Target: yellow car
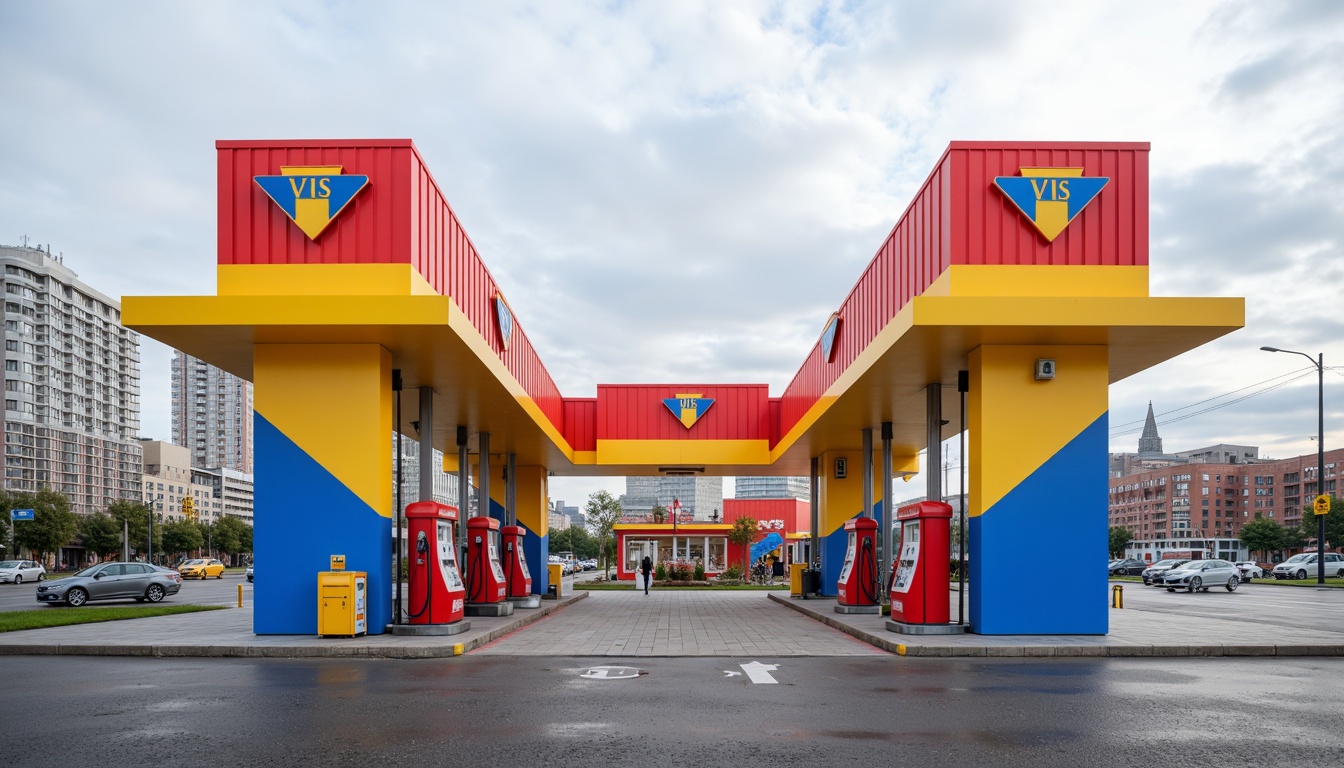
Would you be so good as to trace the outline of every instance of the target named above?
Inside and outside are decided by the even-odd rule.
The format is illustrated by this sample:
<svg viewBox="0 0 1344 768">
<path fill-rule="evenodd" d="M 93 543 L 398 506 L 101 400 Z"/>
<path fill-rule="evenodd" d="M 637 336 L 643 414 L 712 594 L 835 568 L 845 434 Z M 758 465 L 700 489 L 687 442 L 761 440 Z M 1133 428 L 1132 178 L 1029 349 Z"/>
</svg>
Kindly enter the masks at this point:
<svg viewBox="0 0 1344 768">
<path fill-rule="evenodd" d="M 216 559 L 192 559 L 185 562 L 177 569 L 183 578 L 198 578 L 203 580 L 209 577 L 214 577 L 222 579 L 223 572 L 225 567 L 222 562 Z"/>
</svg>

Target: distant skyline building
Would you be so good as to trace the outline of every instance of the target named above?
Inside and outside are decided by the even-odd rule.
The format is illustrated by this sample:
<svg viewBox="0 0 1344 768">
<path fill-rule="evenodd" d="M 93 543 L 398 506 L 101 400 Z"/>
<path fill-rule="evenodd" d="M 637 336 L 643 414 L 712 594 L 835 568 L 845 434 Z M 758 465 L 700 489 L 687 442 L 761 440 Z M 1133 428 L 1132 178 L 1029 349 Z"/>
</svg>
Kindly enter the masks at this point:
<svg viewBox="0 0 1344 768">
<path fill-rule="evenodd" d="M 734 499 L 773 499 L 792 498 L 810 501 L 810 482 L 808 477 L 779 476 L 761 477 L 736 476 L 735 480 Z"/>
<path fill-rule="evenodd" d="M 3 267 L 5 373 L 3 451 L 5 458 L 5 490 L 32 494 L 47 486 L 67 497 L 72 512 L 83 515 L 104 510 L 117 499 L 140 500 L 142 492 L 142 452 L 138 437 L 140 422 L 139 334 L 121 326 L 120 303 L 85 284 L 63 262 L 63 258 L 26 244 L 19 246 L 0 246 L 0 263 Z"/>
<path fill-rule="evenodd" d="M 721 512 L 723 505 L 723 478 L 698 476 L 632 476 L 626 478 L 626 493 L 621 496 L 620 501 L 625 516 L 645 516 L 651 514 L 654 505 L 670 509 L 674 500 L 679 500 L 683 516 L 689 516 L 697 520 L 710 520 L 716 511 Z"/>
<path fill-rule="evenodd" d="M 175 349 L 171 366 L 171 418 L 172 442 L 190 449 L 192 467 L 220 467 L 249 475 L 253 473 L 253 444 L 252 440 L 253 390 L 251 383 Z"/>
</svg>

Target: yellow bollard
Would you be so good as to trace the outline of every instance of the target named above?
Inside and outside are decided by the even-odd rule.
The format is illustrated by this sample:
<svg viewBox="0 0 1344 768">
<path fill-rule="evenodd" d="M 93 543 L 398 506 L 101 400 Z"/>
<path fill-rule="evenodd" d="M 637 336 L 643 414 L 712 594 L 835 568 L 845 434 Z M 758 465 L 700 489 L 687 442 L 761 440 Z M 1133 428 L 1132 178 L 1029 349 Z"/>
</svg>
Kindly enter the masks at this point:
<svg viewBox="0 0 1344 768">
<path fill-rule="evenodd" d="M 238 606 L 236 607 L 243 608 L 243 586 L 241 583 L 237 585 L 238 601 Z"/>
<path fill-rule="evenodd" d="M 1123 585 L 1117 584 L 1112 586 L 1112 602 L 1111 607 L 1119 609 L 1123 609 Z"/>
</svg>

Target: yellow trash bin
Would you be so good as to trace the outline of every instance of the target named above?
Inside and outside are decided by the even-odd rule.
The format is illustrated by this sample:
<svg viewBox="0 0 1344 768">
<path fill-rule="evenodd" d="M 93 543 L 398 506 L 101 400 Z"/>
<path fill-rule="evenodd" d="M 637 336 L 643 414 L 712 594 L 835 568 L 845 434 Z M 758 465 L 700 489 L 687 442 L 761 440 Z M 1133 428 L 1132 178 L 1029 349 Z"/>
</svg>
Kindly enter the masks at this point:
<svg viewBox="0 0 1344 768">
<path fill-rule="evenodd" d="M 551 562 L 548 566 L 548 585 L 553 591 L 553 596 L 557 599 L 562 598 L 563 584 L 563 565 Z"/>
<path fill-rule="evenodd" d="M 807 565 L 802 563 L 792 563 L 790 566 L 790 594 L 794 597 L 802 597 L 804 594 L 803 575 L 805 570 L 807 570 Z"/>
</svg>

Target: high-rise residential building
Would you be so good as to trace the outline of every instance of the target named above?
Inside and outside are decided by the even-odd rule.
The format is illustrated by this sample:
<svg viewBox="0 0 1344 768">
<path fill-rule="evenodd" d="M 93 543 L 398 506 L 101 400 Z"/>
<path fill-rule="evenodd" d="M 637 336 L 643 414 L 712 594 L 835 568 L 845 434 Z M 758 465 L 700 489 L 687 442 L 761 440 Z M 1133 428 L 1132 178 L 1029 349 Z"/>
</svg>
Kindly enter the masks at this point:
<svg viewBox="0 0 1344 768">
<path fill-rule="evenodd" d="M 707 521 L 716 513 L 721 513 L 723 502 L 723 478 L 700 476 L 656 476 L 650 477 L 632 476 L 626 478 L 626 492 L 620 499 L 624 514 L 629 517 L 641 517 L 650 515 L 654 506 L 661 506 L 670 510 L 675 500 L 680 502 L 682 516 Z"/>
<path fill-rule="evenodd" d="M 773 499 L 794 498 L 802 500 L 810 500 L 810 480 L 806 477 L 781 476 L 765 477 L 736 476 L 735 481 L 735 499 Z"/>
<path fill-rule="evenodd" d="M 172 442 L 190 449 L 192 467 L 220 467 L 249 475 L 253 473 L 252 419 L 253 413 L 253 391 L 251 383 L 179 351 L 174 351 L 171 370 Z"/>
<path fill-rule="evenodd" d="M 81 515 L 104 510 L 115 499 L 141 499 L 142 455 L 139 440 L 139 334 L 122 327 L 120 304 L 85 284 L 49 250 L 25 246 L 0 246 L 0 263 L 3 267 L 5 372 L 3 447 L 6 491 L 33 493 L 46 486 L 67 496 L 71 510 Z"/>
</svg>

